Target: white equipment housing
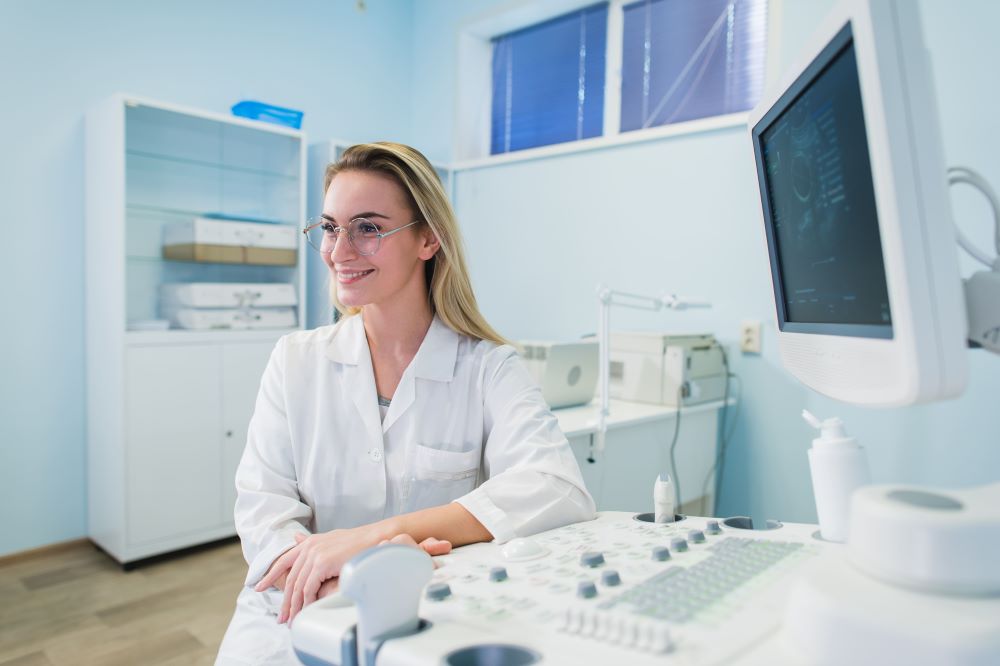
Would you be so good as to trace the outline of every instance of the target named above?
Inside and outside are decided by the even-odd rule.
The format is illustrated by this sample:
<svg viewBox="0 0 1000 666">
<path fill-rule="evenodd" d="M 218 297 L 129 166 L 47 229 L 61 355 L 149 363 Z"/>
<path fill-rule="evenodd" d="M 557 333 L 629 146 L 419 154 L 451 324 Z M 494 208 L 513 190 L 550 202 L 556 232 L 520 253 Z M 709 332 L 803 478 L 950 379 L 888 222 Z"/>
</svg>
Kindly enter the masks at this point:
<svg viewBox="0 0 1000 666">
<path fill-rule="evenodd" d="M 543 397 L 551 409 L 587 404 L 593 399 L 598 376 L 598 343 L 594 341 L 561 342 L 539 341 L 520 341 L 517 346 L 529 371 L 541 388 Z"/>
<path fill-rule="evenodd" d="M 654 332 L 613 332 L 610 337 L 610 396 L 616 399 L 677 407 L 694 405 L 724 399 L 726 371 L 721 347 L 712 334 L 690 334 L 676 335 Z"/>
<path fill-rule="evenodd" d="M 919 15 L 909 3 L 896 0 L 849 0 L 840 4 L 784 84 L 766 94 L 749 118 L 777 311 L 778 337 L 783 364 L 800 381 L 819 392 L 845 402 L 873 406 L 895 406 L 953 397 L 966 386 L 966 320 L 940 134 L 928 56 L 923 44 Z M 866 193 L 846 188 L 840 192 L 848 198 L 846 212 L 825 231 L 843 234 L 875 230 L 880 243 L 891 321 L 801 317 L 789 311 L 808 298 L 810 273 L 788 277 L 789 266 L 795 266 L 794 247 L 781 251 L 794 225 L 815 245 L 832 208 L 774 198 L 780 183 L 782 157 L 787 165 L 786 183 L 794 183 L 795 193 L 804 203 L 814 187 L 830 192 L 830 172 L 821 173 L 826 155 L 805 154 L 813 163 L 794 161 L 804 154 L 788 150 L 782 156 L 769 142 L 787 121 L 794 140 L 793 119 L 804 119 L 809 96 L 844 55 L 856 58 L 856 73 L 863 115 L 861 133 L 848 137 L 837 124 L 831 141 L 845 160 L 870 164 L 874 203 L 873 216 L 854 204 Z M 838 279 L 870 266 L 852 265 L 849 260 L 834 267 Z M 817 219 L 794 215 L 808 205 Z M 843 103 L 843 95 L 832 94 L 833 104 Z M 844 169 L 844 181 L 858 172 Z M 785 209 L 774 212 L 775 200 Z M 847 232 L 837 224 L 852 224 Z M 830 263 L 843 259 L 832 254 Z M 852 111 L 848 103 L 839 112 Z"/>
</svg>

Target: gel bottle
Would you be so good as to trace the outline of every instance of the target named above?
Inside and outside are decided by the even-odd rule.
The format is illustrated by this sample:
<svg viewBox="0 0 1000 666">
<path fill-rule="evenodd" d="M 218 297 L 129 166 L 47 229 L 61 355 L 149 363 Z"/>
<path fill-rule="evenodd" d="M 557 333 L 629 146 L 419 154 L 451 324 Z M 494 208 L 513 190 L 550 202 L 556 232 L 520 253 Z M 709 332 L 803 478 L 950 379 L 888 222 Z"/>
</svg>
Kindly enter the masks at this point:
<svg viewBox="0 0 1000 666">
<path fill-rule="evenodd" d="M 842 420 L 835 417 L 821 421 L 808 411 L 803 409 L 802 416 L 811 425 L 820 431 L 820 436 L 813 440 L 808 455 L 818 519 L 822 538 L 829 541 L 838 542 L 846 541 L 848 533 L 850 498 L 854 490 L 870 483 L 870 473 L 865 450 L 858 444 L 856 439 L 846 434 Z"/>
</svg>

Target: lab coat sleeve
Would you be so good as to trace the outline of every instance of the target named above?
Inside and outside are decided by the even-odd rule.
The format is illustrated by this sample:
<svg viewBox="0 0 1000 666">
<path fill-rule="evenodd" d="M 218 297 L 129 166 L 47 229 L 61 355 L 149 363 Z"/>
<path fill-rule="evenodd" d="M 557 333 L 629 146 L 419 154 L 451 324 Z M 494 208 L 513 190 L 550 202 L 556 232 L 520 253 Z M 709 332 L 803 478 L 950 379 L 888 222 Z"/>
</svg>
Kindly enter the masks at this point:
<svg viewBox="0 0 1000 666">
<path fill-rule="evenodd" d="M 297 476 L 292 453 L 292 445 L 286 407 L 286 396 L 284 384 L 286 351 L 286 339 L 282 338 L 277 344 L 265 369 L 248 432 L 247 443 L 236 474 L 237 499 L 235 509 L 235 522 L 249 570 L 244 584 L 253 586 L 262 578 L 276 558 L 295 545 L 294 535 L 298 532 L 309 534 L 307 526 L 312 518 L 312 509 L 301 501 L 297 488 Z"/>
<path fill-rule="evenodd" d="M 516 536 L 526 536 L 567 524 L 594 519 L 595 505 L 583 482 L 579 467 L 566 438 L 523 363 L 512 347 L 504 345 L 489 352 L 485 363 L 483 380 L 485 441 L 484 466 L 488 480 L 472 492 L 456 500 L 472 513 L 494 537 L 501 544 Z"/>
</svg>

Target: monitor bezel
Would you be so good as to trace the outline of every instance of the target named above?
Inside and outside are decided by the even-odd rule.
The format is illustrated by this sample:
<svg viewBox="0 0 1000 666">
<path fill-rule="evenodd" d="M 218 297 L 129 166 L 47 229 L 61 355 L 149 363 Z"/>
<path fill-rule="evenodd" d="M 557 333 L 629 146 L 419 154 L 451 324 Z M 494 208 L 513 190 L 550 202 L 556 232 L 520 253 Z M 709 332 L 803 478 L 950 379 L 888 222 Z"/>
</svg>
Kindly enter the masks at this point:
<svg viewBox="0 0 1000 666">
<path fill-rule="evenodd" d="M 757 180 L 764 217 L 764 223 L 778 325 L 781 332 L 830 335 L 877 339 L 894 339 L 893 323 L 883 324 L 869 324 L 789 321 L 785 301 L 785 289 L 778 252 L 778 240 L 775 233 L 766 183 L 767 177 L 760 136 L 768 129 L 804 94 L 811 84 L 826 71 L 843 52 L 854 44 L 852 21 L 848 20 L 835 36 L 811 62 L 751 129 L 753 147 L 757 172 Z M 894 313 L 888 273 L 885 277 L 890 301 L 890 318 Z M 881 249 L 884 268 L 888 265 L 883 241 Z M 869 164 L 874 177 L 874 166 L 869 152 Z M 880 220 L 879 225 L 880 242 L 884 240 Z M 861 74 L 857 72 L 858 84 L 861 85 Z M 866 134 L 870 132 L 866 121 Z M 876 201 L 876 215 L 879 207 Z"/>
</svg>

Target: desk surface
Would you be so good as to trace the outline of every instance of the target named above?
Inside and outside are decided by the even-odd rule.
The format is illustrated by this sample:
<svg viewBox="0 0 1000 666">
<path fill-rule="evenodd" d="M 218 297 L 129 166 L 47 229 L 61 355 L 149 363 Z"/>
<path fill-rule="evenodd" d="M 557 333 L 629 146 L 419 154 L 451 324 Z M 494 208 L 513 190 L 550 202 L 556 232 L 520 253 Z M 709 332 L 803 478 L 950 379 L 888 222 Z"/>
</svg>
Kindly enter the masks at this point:
<svg viewBox="0 0 1000 666">
<path fill-rule="evenodd" d="M 631 402 L 611 399 L 607 424 L 608 430 L 645 423 L 674 418 L 678 411 L 677 407 L 671 407 L 646 403 Z M 600 404 L 595 400 L 585 405 L 552 410 L 557 418 L 561 429 L 567 438 L 584 435 L 594 434 L 597 430 Z M 681 408 L 684 414 L 718 410 L 723 406 L 723 401 L 718 400 Z M 730 406 L 735 405 L 735 398 L 730 398 L 728 402 Z"/>
</svg>

